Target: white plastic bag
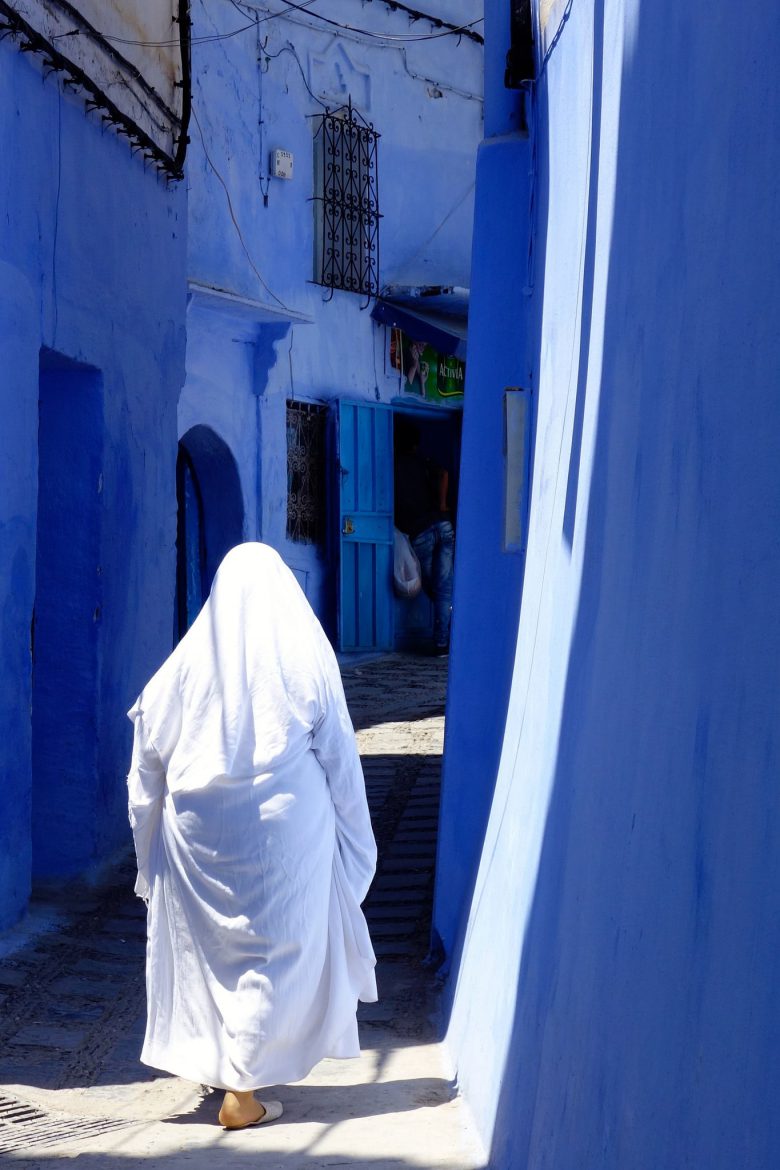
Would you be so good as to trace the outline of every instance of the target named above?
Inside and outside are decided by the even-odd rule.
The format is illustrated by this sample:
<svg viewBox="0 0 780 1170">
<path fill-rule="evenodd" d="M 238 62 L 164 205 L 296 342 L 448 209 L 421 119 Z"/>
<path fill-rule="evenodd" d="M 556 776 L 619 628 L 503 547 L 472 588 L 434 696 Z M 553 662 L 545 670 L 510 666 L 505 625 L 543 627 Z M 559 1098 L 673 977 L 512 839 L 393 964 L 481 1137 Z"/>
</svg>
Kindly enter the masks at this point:
<svg viewBox="0 0 780 1170">
<path fill-rule="evenodd" d="M 394 559 L 393 582 L 395 591 L 398 596 L 410 599 L 414 598 L 420 593 L 422 586 L 421 567 L 417 556 L 407 536 L 398 529 L 394 527 Z"/>
</svg>

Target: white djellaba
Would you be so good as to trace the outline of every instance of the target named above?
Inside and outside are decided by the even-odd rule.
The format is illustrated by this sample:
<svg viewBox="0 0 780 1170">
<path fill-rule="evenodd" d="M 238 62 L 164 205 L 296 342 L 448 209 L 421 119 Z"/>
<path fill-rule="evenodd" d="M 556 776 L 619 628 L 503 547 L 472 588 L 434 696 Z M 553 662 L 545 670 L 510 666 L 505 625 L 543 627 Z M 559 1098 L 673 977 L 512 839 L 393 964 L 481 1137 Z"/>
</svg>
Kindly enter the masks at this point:
<svg viewBox="0 0 780 1170">
<path fill-rule="evenodd" d="M 257 542 L 232 548 L 217 571 L 209 598 L 187 634 L 144 689 L 129 713 L 136 730 L 129 785 L 129 810 L 139 868 L 135 890 L 148 903 L 147 1026 L 141 1059 L 145 1064 L 214 1087 L 242 1091 L 303 1079 L 322 1057 L 358 1057 L 357 1000 L 376 1001 L 375 958 L 361 906 L 375 871 L 376 853 L 360 763 L 335 656 L 297 581 L 275 551 Z"/>
</svg>

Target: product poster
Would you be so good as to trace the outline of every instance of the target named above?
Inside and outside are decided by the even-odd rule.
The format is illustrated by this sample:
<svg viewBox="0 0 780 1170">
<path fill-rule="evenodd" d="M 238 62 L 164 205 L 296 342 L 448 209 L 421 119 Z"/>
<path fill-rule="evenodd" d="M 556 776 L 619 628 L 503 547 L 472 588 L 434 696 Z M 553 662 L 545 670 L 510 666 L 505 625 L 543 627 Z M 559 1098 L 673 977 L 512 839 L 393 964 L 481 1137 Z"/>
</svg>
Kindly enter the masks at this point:
<svg viewBox="0 0 780 1170">
<path fill-rule="evenodd" d="M 460 359 L 440 353 L 424 342 L 413 339 L 399 329 L 393 328 L 390 332 L 390 363 L 402 377 L 404 393 L 415 394 L 426 401 L 436 403 L 445 403 L 464 399 L 465 363 Z"/>
</svg>

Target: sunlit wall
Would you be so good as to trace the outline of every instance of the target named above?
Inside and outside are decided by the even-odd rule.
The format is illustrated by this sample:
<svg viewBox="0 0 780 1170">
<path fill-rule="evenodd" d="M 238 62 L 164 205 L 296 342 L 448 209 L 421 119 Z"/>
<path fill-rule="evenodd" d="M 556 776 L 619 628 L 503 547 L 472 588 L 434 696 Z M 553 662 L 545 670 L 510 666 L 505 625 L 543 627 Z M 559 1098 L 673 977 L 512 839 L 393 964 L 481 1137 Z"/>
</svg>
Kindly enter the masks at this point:
<svg viewBox="0 0 780 1170">
<path fill-rule="evenodd" d="M 535 201 L 532 371 L 537 398 L 530 536 L 521 602 L 514 671 L 496 787 L 473 897 L 457 943 L 448 1041 L 461 1086 L 476 1115 L 493 1167 L 767 1168 L 780 1160 L 780 1052 L 778 775 L 780 623 L 775 597 L 780 567 L 778 212 L 780 23 L 770 0 L 742 12 L 721 0 L 696 13 L 666 0 L 544 4 L 542 50 L 551 54 L 536 89 L 534 196 Z M 472 458 L 502 459 L 486 429 L 471 431 Z M 481 533 L 476 518 L 460 531 L 460 556 L 480 556 Z M 517 216 L 528 215 L 528 191 L 517 185 Z M 484 185 L 477 200 L 505 197 Z M 469 718 L 464 703 L 449 718 Z"/>
</svg>

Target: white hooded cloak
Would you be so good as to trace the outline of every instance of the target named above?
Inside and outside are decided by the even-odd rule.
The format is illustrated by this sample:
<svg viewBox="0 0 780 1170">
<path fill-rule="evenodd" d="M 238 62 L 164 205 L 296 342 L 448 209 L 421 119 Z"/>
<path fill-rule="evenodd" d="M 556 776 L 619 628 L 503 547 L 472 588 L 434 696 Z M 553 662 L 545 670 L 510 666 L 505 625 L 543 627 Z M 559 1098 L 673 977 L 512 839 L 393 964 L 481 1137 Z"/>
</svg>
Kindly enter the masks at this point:
<svg viewBox="0 0 780 1170">
<path fill-rule="evenodd" d="M 147 1025 L 142 1062 L 217 1088 L 244 1090 L 303 1079 L 321 1058 L 358 1056 L 356 1000 L 375 1001 L 374 955 L 361 907 L 375 870 L 376 852 L 357 749 L 334 653 L 293 575 L 270 547 L 251 542 L 230 550 L 218 570 L 208 601 L 184 638 L 142 692 L 129 714 L 136 727 L 129 785 L 129 809 L 138 863 L 137 893 L 148 901 Z"/>
</svg>

